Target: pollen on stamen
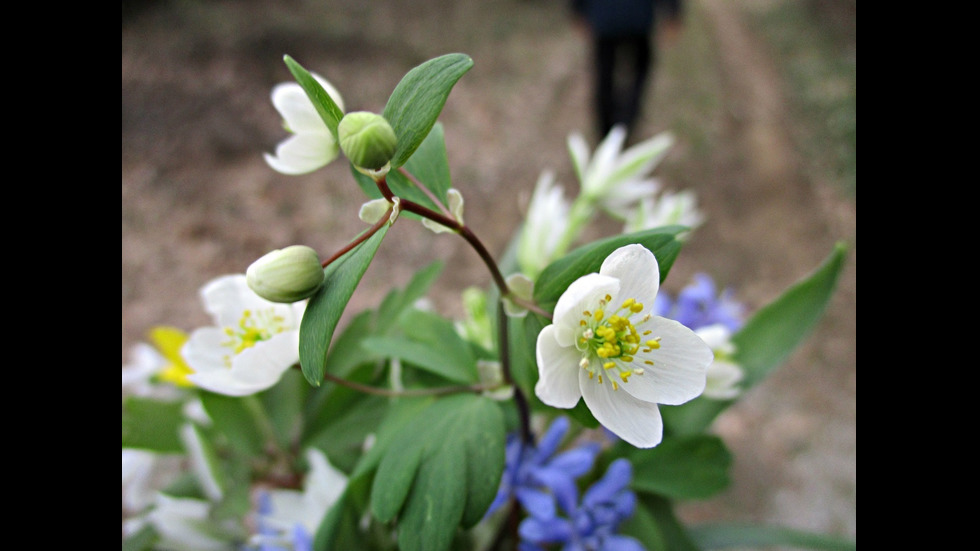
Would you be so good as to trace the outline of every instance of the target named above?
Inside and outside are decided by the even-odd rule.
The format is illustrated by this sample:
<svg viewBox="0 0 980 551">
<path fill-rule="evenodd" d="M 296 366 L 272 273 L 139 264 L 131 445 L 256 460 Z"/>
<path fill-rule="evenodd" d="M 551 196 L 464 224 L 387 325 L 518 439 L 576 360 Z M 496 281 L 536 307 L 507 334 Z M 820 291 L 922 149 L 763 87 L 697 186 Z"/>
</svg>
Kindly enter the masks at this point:
<svg viewBox="0 0 980 551">
<path fill-rule="evenodd" d="M 616 382 L 617 381 L 611 380 L 611 383 L 614 391 L 618 390 L 618 386 Z"/>
<path fill-rule="evenodd" d="M 644 374 L 644 369 L 642 368 L 635 368 L 632 372 L 633 374 L 641 376 Z"/>
<path fill-rule="evenodd" d="M 615 367 L 616 366 L 615 362 L 607 362 L 603 364 L 604 369 L 611 369 Z"/>
<path fill-rule="evenodd" d="M 597 378 L 599 384 L 601 385 L 603 381 L 602 375 L 600 373 Z"/>
<path fill-rule="evenodd" d="M 586 358 L 582 358 L 579 363 L 579 366 L 583 369 L 587 369 L 589 366 L 590 361 Z M 590 372 L 590 376 L 591 378 L 591 374 Z"/>
<path fill-rule="evenodd" d="M 660 338 L 655 339 L 647 340 L 645 343 L 646 346 L 653 349 L 659 349 L 661 345 L 660 344 Z"/>
<path fill-rule="evenodd" d="M 651 360 L 646 360 L 645 359 L 644 364 L 649 365 L 654 365 L 654 362 Z"/>
</svg>

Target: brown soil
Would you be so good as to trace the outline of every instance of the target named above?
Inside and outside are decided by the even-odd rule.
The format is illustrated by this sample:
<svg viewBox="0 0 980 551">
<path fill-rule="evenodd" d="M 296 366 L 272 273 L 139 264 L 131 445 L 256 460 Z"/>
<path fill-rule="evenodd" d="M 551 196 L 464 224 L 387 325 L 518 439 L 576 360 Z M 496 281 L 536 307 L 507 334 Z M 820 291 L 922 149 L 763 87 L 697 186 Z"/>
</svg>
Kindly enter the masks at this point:
<svg viewBox="0 0 980 551">
<path fill-rule="evenodd" d="M 260 157 L 286 135 L 268 97 L 273 84 L 292 79 L 281 59 L 285 53 L 331 80 L 345 97 L 347 108 L 380 111 L 400 76 L 422 61 L 452 51 L 468 53 L 476 63 L 454 88 L 442 116 L 454 182 L 467 199 L 466 221 L 494 252 L 503 249 L 541 169 L 554 168 L 566 189 L 575 190 L 564 141 L 570 132 L 590 129 L 587 43 L 570 24 L 563 5 L 538 0 L 423 2 L 219 0 L 197 3 L 160 1 L 124 6 L 122 32 L 122 360 L 152 325 L 167 324 L 190 330 L 208 322 L 196 295 L 201 284 L 218 275 L 241 271 L 266 251 L 298 242 L 330 254 L 363 228 L 356 212 L 363 199 L 342 162 L 307 176 L 289 177 L 272 172 Z M 787 363 L 719 419 L 715 428 L 735 454 L 732 487 L 718 498 L 681 508 L 685 520 L 766 522 L 856 537 L 856 200 L 801 160 L 785 84 L 766 45 L 745 21 L 745 15 L 776 0 L 703 0 L 689 4 L 686 26 L 678 41 L 663 49 L 639 138 L 670 128 L 679 140 L 659 172 L 668 189 L 694 189 L 708 218 L 682 252 L 665 287 L 676 292 L 695 271 L 706 271 L 753 309 L 763 305 L 818 264 L 839 239 L 852 245 L 839 288 L 818 329 Z M 488 285 L 489 279 L 474 253 L 450 235 L 433 236 L 413 223 L 402 222 L 383 244 L 347 312 L 375 306 L 389 287 L 403 285 L 415 270 L 438 258 L 448 262 L 433 301 L 448 314 L 459 313 L 458 294 L 466 285 Z M 609 224 L 596 232 L 618 230 Z"/>
</svg>

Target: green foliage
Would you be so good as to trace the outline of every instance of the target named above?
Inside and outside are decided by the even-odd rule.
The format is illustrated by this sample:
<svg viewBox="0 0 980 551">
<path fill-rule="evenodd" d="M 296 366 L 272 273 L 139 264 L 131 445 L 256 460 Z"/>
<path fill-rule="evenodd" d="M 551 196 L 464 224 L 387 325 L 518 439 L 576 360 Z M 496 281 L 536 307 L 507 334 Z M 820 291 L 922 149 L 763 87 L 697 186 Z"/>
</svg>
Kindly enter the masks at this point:
<svg viewBox="0 0 980 551">
<path fill-rule="evenodd" d="M 535 284 L 534 299 L 543 309 L 552 310 L 561 295 L 573 281 L 588 273 L 598 272 L 603 260 L 613 251 L 628 244 L 641 244 L 655 254 L 659 265 L 661 282 L 665 279 L 681 248 L 681 243 L 676 237 L 688 229 L 681 226 L 667 226 L 624 235 L 619 235 L 596 241 L 578 248 L 552 263 L 543 270 Z"/>
<path fill-rule="evenodd" d="M 346 305 L 364 274 L 387 231 L 389 226 L 385 225 L 365 241 L 330 264 L 324 269 L 325 281 L 319 290 L 309 299 L 300 328 L 300 360 L 303 373 L 309 383 L 318 387 L 323 379 L 326 368 L 327 355 L 333 334 Z"/>
<path fill-rule="evenodd" d="M 769 526 L 741 523 L 714 523 L 690 527 L 689 534 L 702 550 L 738 548 L 757 548 L 777 546 L 828 551 L 856 551 L 856 544 L 852 541 L 840 538 L 777 526 Z"/>
<path fill-rule="evenodd" d="M 403 431 L 392 439 L 379 462 L 371 493 L 371 508 L 376 518 L 386 522 L 398 515 L 398 539 L 400 548 L 406 551 L 448 549 L 457 527 L 470 527 L 480 520 L 496 493 L 504 464 L 504 422 L 501 410 L 493 400 L 465 393 L 433 401 L 420 411 L 411 422 L 412 430 Z"/>
<path fill-rule="evenodd" d="M 715 436 L 699 434 L 679 437 L 667 437 L 658 446 L 648 449 L 632 449 L 628 455 L 633 464 L 635 473 L 632 486 L 636 491 L 651 493 L 678 500 L 708 498 L 725 489 L 730 483 L 728 472 L 733 458 L 721 439 Z"/>
<path fill-rule="evenodd" d="M 398 138 L 398 145 L 390 164 L 393 169 L 403 165 L 413 154 L 426 137 L 438 118 L 451 90 L 456 83 L 473 65 L 473 60 L 465 54 L 455 53 L 441 56 L 425 62 L 408 72 L 394 89 L 382 113 L 391 125 Z"/>
<path fill-rule="evenodd" d="M 284 61 L 294 77 L 309 97 L 314 107 L 336 140 L 338 136 L 337 129 L 340 121 L 345 114 L 320 84 L 310 73 L 290 56 L 286 55 Z"/>
<path fill-rule="evenodd" d="M 744 390 L 759 382 L 790 355 L 813 329 L 819 321 L 831 298 L 846 258 L 847 247 L 839 242 L 834 249 L 816 270 L 786 290 L 775 300 L 755 313 L 732 339 L 735 346 L 734 361 L 744 369 L 745 378 L 742 384 Z M 701 398 L 679 406 L 661 408 L 665 424 L 665 429 L 682 434 L 694 434 L 703 432 L 722 411 L 732 404 L 735 400 L 712 400 Z"/>
<path fill-rule="evenodd" d="M 139 448 L 161 453 L 179 453 L 184 450 L 179 437 L 179 428 L 184 422 L 182 410 L 183 404 L 177 401 L 171 402 L 132 396 L 125 399 L 123 403 L 122 428 L 122 448 Z"/>
</svg>

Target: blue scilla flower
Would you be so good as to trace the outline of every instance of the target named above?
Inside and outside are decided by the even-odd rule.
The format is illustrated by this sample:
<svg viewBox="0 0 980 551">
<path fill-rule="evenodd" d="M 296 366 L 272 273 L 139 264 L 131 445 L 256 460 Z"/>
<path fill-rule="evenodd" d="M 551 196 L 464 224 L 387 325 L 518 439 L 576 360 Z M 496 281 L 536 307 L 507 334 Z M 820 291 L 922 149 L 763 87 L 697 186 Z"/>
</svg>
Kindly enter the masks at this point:
<svg viewBox="0 0 980 551">
<path fill-rule="evenodd" d="M 542 518 L 529 510 L 530 516 L 523 520 L 518 528 L 521 539 L 521 551 L 539 551 L 560 545 L 562 551 L 641 551 L 645 548 L 639 541 L 631 537 L 617 534 L 619 525 L 634 514 L 636 500 L 635 494 L 628 487 L 632 477 L 632 467 L 628 460 L 620 458 L 611 463 L 603 477 L 588 488 L 579 503 L 576 490 L 573 485 L 568 493 L 556 493 L 557 501 L 568 517 Z"/>
<path fill-rule="evenodd" d="M 557 450 L 569 428 L 569 420 L 565 417 L 557 417 L 536 446 L 524 443 L 518 434 L 507 435 L 505 469 L 498 492 L 486 515 L 492 514 L 511 499 L 515 498 L 527 512 L 543 519 L 553 518 L 556 514 L 555 496 L 575 491 L 576 479 L 591 470 L 599 450 L 598 443 L 589 443 L 555 455 Z"/>
<path fill-rule="evenodd" d="M 744 321 L 744 305 L 734 299 L 733 290 L 729 288 L 719 294 L 712 278 L 705 273 L 698 273 L 693 276 L 693 281 L 678 293 L 676 300 L 672 300 L 663 293 L 658 294 L 654 309 L 657 315 L 673 319 L 694 330 L 715 324 L 722 324 L 733 333 L 740 329 Z"/>
</svg>

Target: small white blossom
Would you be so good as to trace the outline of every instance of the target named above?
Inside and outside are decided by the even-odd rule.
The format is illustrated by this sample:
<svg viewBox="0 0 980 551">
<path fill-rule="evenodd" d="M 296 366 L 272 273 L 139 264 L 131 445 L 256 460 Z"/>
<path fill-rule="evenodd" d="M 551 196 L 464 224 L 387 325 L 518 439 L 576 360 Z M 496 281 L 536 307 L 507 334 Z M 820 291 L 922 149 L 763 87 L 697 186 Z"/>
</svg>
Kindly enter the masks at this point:
<svg viewBox="0 0 980 551">
<path fill-rule="evenodd" d="M 656 197 L 647 197 L 641 200 L 628 216 L 623 232 L 628 233 L 670 225 L 683 225 L 693 230 L 704 222 L 704 215 L 697 207 L 697 198 L 693 191 L 686 190 L 678 192 L 665 192 Z"/>
<path fill-rule="evenodd" d="M 157 493 L 155 505 L 146 518 L 160 536 L 159 548 L 202 551 L 231 551 L 235 549 L 234 538 L 236 530 L 229 522 L 227 526 L 214 522 L 210 516 L 211 502 L 190 498 L 179 498 Z"/>
<path fill-rule="evenodd" d="M 193 371 L 187 378 L 196 385 L 210 391 L 233 396 L 245 396 L 267 389 L 277 383 L 284 372 L 299 361 L 299 328 L 306 305 L 306 301 L 289 304 L 274 303 L 261 298 L 248 287 L 244 273 L 218 277 L 201 288 L 201 296 L 206 309 L 214 318 L 214 325 L 194 330 L 181 352 Z"/>
<path fill-rule="evenodd" d="M 659 268 L 655 256 L 643 246 L 635 244 L 616 249 L 603 262 L 598 273 L 586 274 L 571 284 L 558 300 L 553 315 L 553 323 L 540 332 L 536 347 L 539 376 L 534 393 L 547 405 L 558 408 L 573 408 L 581 397 L 599 422 L 627 442 L 642 448 L 656 446 L 662 439 L 663 423 L 657 404 L 678 405 L 697 397 L 705 389 L 707 368 L 714 358 L 710 347 L 690 329 L 677 322 L 651 314 L 659 286 Z"/>
<path fill-rule="evenodd" d="M 554 171 L 546 170 L 540 174 L 530 200 L 523 228 L 520 235 L 517 253 L 518 264 L 523 273 L 533 279 L 560 253 L 559 248 L 569 225 L 569 202 L 565 199 L 563 187 L 556 185 Z"/>
<path fill-rule="evenodd" d="M 615 125 L 591 155 L 585 138 L 579 133 L 574 133 L 568 137 L 568 147 L 574 169 L 580 181 L 582 195 L 618 216 L 620 211 L 644 197 L 650 196 L 660 188 L 659 183 L 648 176 L 664 157 L 674 141 L 672 134 L 664 132 L 622 151 L 627 132 L 624 125 Z"/>
<path fill-rule="evenodd" d="M 271 99 L 273 104 L 282 117 L 286 129 L 293 134 L 278 144 L 274 155 L 267 153 L 263 157 L 272 169 L 285 174 L 294 175 L 305 174 L 321 168 L 335 159 L 339 152 L 338 143 L 301 86 L 293 81 L 276 85 L 272 90 Z M 316 74 L 312 74 L 341 110 L 345 109 L 340 93 L 327 80 Z"/>
<path fill-rule="evenodd" d="M 738 386 L 744 377 L 742 368 L 731 360 L 736 348 L 731 341 L 731 331 L 724 325 L 720 323 L 702 327 L 695 331 L 712 349 L 716 357 L 708 369 L 706 386 L 703 393 L 703 397 L 720 400 L 736 398 L 742 390 Z"/>
</svg>

